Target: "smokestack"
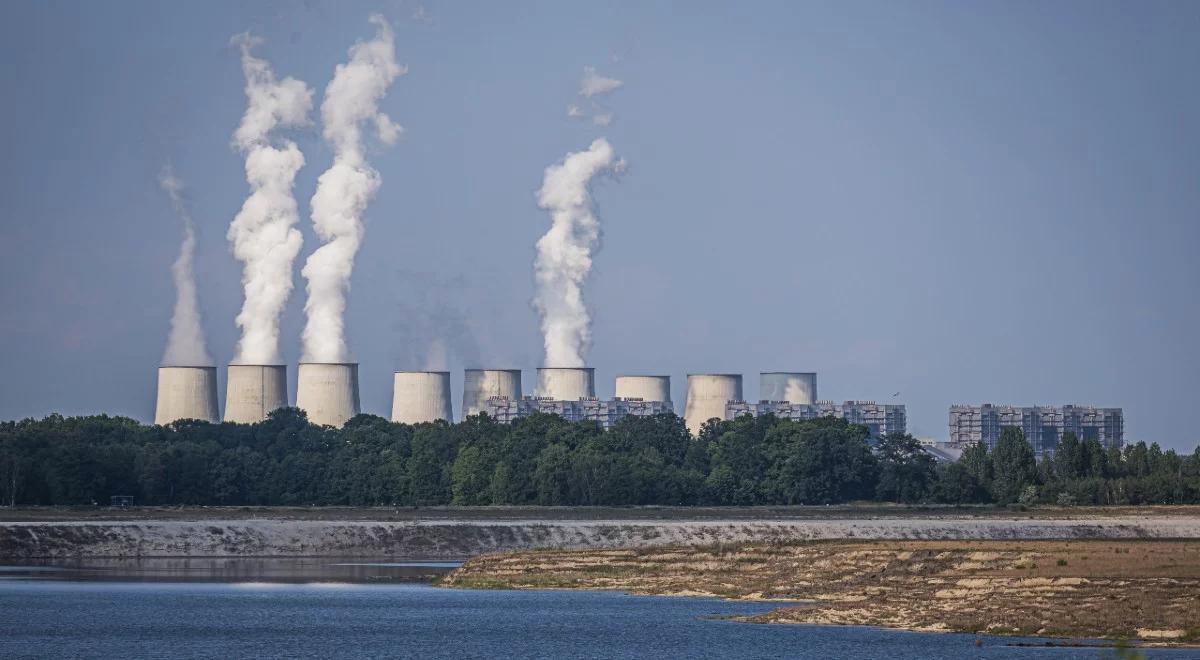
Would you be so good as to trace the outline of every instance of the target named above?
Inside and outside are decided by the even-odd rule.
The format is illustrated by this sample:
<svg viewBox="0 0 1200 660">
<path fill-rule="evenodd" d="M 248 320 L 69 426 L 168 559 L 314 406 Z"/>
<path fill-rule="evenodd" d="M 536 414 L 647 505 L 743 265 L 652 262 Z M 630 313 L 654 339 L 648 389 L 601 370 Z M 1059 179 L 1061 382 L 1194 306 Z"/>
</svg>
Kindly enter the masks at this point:
<svg viewBox="0 0 1200 660">
<path fill-rule="evenodd" d="M 785 401 L 795 404 L 814 404 L 817 399 L 816 373 L 808 372 L 761 372 L 760 377 L 760 399 L 770 401 Z"/>
<path fill-rule="evenodd" d="M 296 406 L 306 411 L 309 421 L 314 424 L 340 427 L 360 412 L 358 376 L 358 363 L 329 363 L 301 362 L 299 366 Z"/>
<path fill-rule="evenodd" d="M 163 366 L 158 369 L 157 403 L 154 423 L 160 425 L 169 424 L 178 420 L 193 419 L 219 423 L 217 399 L 216 368 L 209 366 Z"/>
<path fill-rule="evenodd" d="M 538 396 L 559 400 L 573 401 L 583 398 L 591 398 L 595 397 L 594 380 L 594 369 L 587 367 L 544 367 L 538 369 Z"/>
<path fill-rule="evenodd" d="M 742 374 L 689 374 L 687 394 L 684 416 L 685 422 L 692 435 L 698 436 L 703 424 L 711 418 L 725 419 L 725 408 L 728 401 L 742 400 Z"/>
<path fill-rule="evenodd" d="M 251 424 L 265 420 L 270 412 L 288 406 L 286 365 L 264 365 L 230 364 L 227 371 L 226 398 L 224 420 L 228 422 Z"/>
<path fill-rule="evenodd" d="M 412 424 L 442 420 L 453 422 L 451 398 L 450 373 L 445 371 L 396 371 L 394 375 L 394 394 L 391 418 L 393 422 Z"/>
<path fill-rule="evenodd" d="M 522 398 L 522 372 L 518 369 L 469 369 L 465 371 L 462 407 L 463 418 L 487 411 L 487 402 L 489 398 L 499 396 L 514 400 Z"/>
<path fill-rule="evenodd" d="M 615 388 L 615 397 L 624 399 L 639 398 L 645 401 L 652 401 L 671 402 L 670 393 L 670 376 L 624 375 L 616 377 Z"/>
</svg>

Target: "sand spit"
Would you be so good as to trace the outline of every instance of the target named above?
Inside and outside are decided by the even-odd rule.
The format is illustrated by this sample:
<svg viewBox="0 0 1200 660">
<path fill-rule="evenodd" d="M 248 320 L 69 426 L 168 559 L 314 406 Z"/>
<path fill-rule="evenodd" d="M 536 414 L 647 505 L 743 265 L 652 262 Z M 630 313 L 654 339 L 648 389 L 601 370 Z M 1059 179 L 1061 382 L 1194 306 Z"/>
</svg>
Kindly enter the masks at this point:
<svg viewBox="0 0 1200 660">
<path fill-rule="evenodd" d="M 707 594 L 738 599 L 810 601 L 741 619 L 748 622 L 885 626 L 899 629 L 1068 638 L 1136 639 L 1160 645 L 1200 644 L 1200 541 L 1090 539 L 1069 541 L 911 541 L 907 540 L 732 544 L 663 550 L 549 551 L 501 554 L 475 558 L 443 579 L 444 586 L 492 588 L 574 588 L 616 590 L 645 594 Z"/>
<path fill-rule="evenodd" d="M 1014 517 L 907 517 L 827 519 L 715 519 L 693 520 L 600 519 L 596 520 L 452 518 L 399 521 L 273 519 L 154 519 L 0 522 L 0 557 L 9 558 L 315 556 L 362 556 L 463 559 L 487 553 L 539 549 L 599 549 L 695 546 L 728 543 L 869 539 L 916 540 L 1156 539 L 1200 539 L 1200 515 L 1148 516 L 1125 515 L 1074 519 Z M 990 555 L 984 553 L 962 558 L 964 571 L 972 564 L 985 565 Z"/>
</svg>

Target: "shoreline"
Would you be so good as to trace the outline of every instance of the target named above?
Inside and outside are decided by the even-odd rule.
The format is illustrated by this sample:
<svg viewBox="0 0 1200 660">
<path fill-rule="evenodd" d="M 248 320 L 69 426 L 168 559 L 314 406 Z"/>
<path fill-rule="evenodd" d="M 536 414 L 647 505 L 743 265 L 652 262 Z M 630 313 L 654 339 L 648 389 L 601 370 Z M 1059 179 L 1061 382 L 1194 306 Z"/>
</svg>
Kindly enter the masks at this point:
<svg viewBox="0 0 1200 660">
<path fill-rule="evenodd" d="M 593 550 L 677 546 L 702 546 L 726 543 L 783 543 L 848 540 L 957 540 L 966 541 L 1084 539 L 1200 539 L 1200 514 L 1147 516 L 1083 516 L 1072 518 L 1049 518 L 1006 516 L 919 515 L 882 517 L 654 519 L 546 519 L 523 517 L 499 520 L 469 516 L 392 521 L 259 518 L 235 519 L 169 519 L 65 520 L 0 522 L 0 558 L 283 557 L 363 556 L 466 559 L 490 553 L 552 548 Z"/>
<path fill-rule="evenodd" d="M 941 632 L 1041 638 L 1068 646 L 1079 640 L 1098 640 L 1115 644 L 1136 640 L 1140 646 L 1200 647 L 1200 543 L 1195 541 L 1105 540 L 1072 541 L 829 541 L 788 544 L 733 544 L 720 546 L 592 551 L 540 551 L 491 555 L 471 560 L 439 581 L 440 586 L 499 589 L 593 589 L 649 595 L 710 597 L 781 604 L 765 614 L 729 617 L 740 622 L 812 625 L 861 625 L 918 632 Z"/>
</svg>

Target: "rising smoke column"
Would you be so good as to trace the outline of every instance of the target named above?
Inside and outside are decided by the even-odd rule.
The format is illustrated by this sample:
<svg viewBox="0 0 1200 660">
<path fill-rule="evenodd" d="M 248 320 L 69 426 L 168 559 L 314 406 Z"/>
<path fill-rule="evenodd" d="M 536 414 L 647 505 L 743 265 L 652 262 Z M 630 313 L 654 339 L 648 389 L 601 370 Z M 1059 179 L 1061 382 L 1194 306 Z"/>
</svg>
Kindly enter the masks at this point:
<svg viewBox="0 0 1200 660">
<path fill-rule="evenodd" d="M 538 197 L 539 207 L 550 212 L 553 226 L 536 244 L 535 273 L 536 294 L 533 303 L 541 317 L 545 354 L 544 365 L 548 367 L 582 367 L 591 341 L 591 320 L 582 295 L 582 287 L 591 269 L 593 252 L 598 246 L 600 234 L 599 220 L 593 211 L 589 188 L 592 178 L 601 173 L 618 173 L 624 169 L 624 161 L 616 159 L 612 148 L 605 138 L 598 138 L 586 150 L 568 154 L 563 161 L 547 168 Z"/>
<path fill-rule="evenodd" d="M 355 44 L 349 51 L 350 62 L 336 66 L 334 77 L 326 89 L 321 111 L 324 128 L 323 135 L 334 151 L 334 164 L 320 176 L 311 204 L 315 232 L 324 243 L 309 257 L 302 272 L 307 279 L 306 326 L 303 332 L 303 360 L 309 362 L 344 362 L 350 359 L 344 336 L 345 296 L 364 231 L 362 215 L 380 186 L 380 175 L 365 159 L 361 127 L 368 123 L 373 125 L 380 140 L 387 144 L 395 142 L 403 129 L 377 108 L 378 104 L 395 78 L 408 71 L 396 63 L 392 29 L 383 17 L 374 14 L 369 20 L 378 27 L 374 40 Z"/>
<path fill-rule="evenodd" d="M 295 127 L 307 124 L 313 93 L 303 82 L 290 77 L 277 81 L 269 63 L 253 56 L 250 50 L 262 40 L 239 34 L 233 41 L 241 46 L 242 66 L 246 81 L 247 109 L 234 136 L 234 144 L 245 156 L 245 172 L 252 192 L 230 226 L 227 235 L 236 258 L 243 263 L 244 304 L 235 321 L 242 331 L 233 364 L 277 364 L 282 362 L 279 347 L 279 318 L 293 287 L 292 267 L 302 245 L 302 235 L 295 226 L 299 219 L 297 204 L 292 192 L 296 174 L 304 164 L 304 157 L 295 143 L 289 140 L 282 141 L 278 147 L 272 144 L 271 132 L 277 127 Z"/>
<path fill-rule="evenodd" d="M 171 326 L 162 362 L 163 366 L 209 366 L 214 363 L 207 350 L 201 323 L 194 273 L 195 234 L 192 219 L 183 198 L 183 184 L 174 174 L 169 164 L 163 169 L 159 179 L 160 186 L 169 196 L 175 210 L 184 223 L 184 235 L 178 256 L 172 266 L 172 272 L 176 293 L 176 300 L 171 321 Z"/>
</svg>

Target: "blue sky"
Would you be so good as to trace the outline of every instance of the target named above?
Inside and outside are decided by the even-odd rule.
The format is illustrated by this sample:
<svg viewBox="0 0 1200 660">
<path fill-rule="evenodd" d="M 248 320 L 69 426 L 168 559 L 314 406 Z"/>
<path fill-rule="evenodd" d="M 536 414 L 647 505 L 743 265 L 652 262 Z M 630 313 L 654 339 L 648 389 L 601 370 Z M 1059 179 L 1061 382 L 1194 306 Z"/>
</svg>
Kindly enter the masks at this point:
<svg viewBox="0 0 1200 660">
<path fill-rule="evenodd" d="M 410 68 L 380 106 L 407 130 L 399 144 L 370 151 L 384 184 L 368 212 L 365 244 L 357 259 L 347 315 L 349 344 L 360 362 L 364 411 L 388 414 L 391 370 L 422 367 L 432 334 L 447 334 L 457 389 L 464 361 L 525 369 L 529 384 L 542 353 L 532 298 L 532 246 L 550 222 L 533 197 L 546 166 L 604 135 L 629 165 L 622 178 L 595 186 L 605 241 L 586 292 L 595 320 L 591 362 L 603 397 L 619 372 L 669 373 L 680 410 L 686 372 L 742 372 L 753 400 L 760 370 L 818 371 L 820 398 L 898 400 L 908 405 L 911 433 L 944 438 L 950 403 L 1085 404 L 1125 407 L 1128 437 L 1188 450 L 1198 442 L 1189 420 L 1200 393 L 1199 302 L 1200 118 L 1200 4 L 1180 2 L 640 3 L 425 3 L 419 20 L 416 3 L 11 2 L 0 5 L 1 150 L 0 169 L 0 419 L 105 411 L 148 420 L 174 294 L 169 273 L 182 230 L 156 177 L 168 161 L 186 185 L 198 233 L 197 278 L 210 350 L 221 364 L 232 356 L 242 289 L 224 232 L 247 194 L 240 156 L 229 145 L 246 103 L 233 35 L 248 30 L 267 39 L 257 54 L 321 92 L 353 43 L 374 34 L 366 16 L 380 11 L 396 25 L 398 59 Z M 617 115 L 604 129 L 564 116 L 586 65 L 626 83 L 604 101 Z M 297 178 L 306 256 L 316 247 L 307 202 L 332 155 L 315 127 L 295 134 L 308 163 Z M 290 364 L 298 360 L 304 296 L 297 260 L 297 288 L 284 315 L 283 350 Z"/>
</svg>

